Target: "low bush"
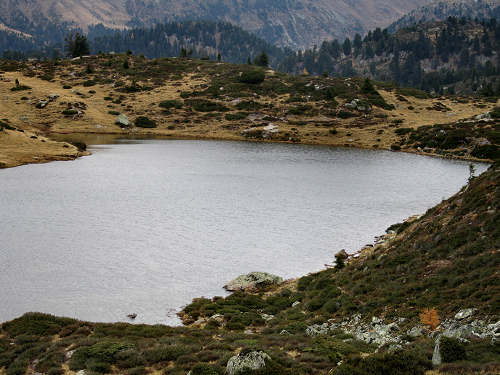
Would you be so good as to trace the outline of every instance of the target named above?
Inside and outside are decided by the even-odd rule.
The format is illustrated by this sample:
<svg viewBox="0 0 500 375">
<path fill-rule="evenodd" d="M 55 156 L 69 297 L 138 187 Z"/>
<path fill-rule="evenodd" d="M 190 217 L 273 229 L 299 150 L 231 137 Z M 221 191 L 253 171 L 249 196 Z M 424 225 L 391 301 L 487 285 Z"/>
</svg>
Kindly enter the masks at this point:
<svg viewBox="0 0 500 375">
<path fill-rule="evenodd" d="M 11 91 L 15 92 L 18 91 L 22 91 L 29 90 L 33 89 L 29 86 L 23 85 L 20 85 L 16 86 L 12 88 L 11 87 Z"/>
<path fill-rule="evenodd" d="M 380 375 L 384 374 L 399 375 L 423 375 L 432 368 L 432 364 L 424 355 L 415 353 L 408 351 L 402 351 L 394 353 L 377 354 L 364 358 L 357 357 L 348 359 L 333 371 L 333 375 Z"/>
<path fill-rule="evenodd" d="M 260 70 L 252 70 L 244 72 L 243 72 L 239 78 L 239 81 L 242 83 L 253 84 L 257 84 L 262 83 L 265 79 L 265 75 L 264 71 Z"/>
<path fill-rule="evenodd" d="M 136 127 L 145 128 L 156 128 L 157 126 L 156 121 L 152 120 L 145 116 L 140 116 L 136 118 L 135 122 L 134 122 Z"/>
<path fill-rule="evenodd" d="M 199 112 L 225 112 L 229 111 L 229 108 L 224 105 L 220 103 L 204 99 L 190 99 L 185 102 L 195 110 Z"/>
<path fill-rule="evenodd" d="M 170 109 L 174 108 L 176 109 L 180 109 L 183 107 L 183 103 L 181 101 L 177 100 L 166 100 L 161 102 L 160 101 L 159 106 L 162 108 L 166 109 Z"/>
<path fill-rule="evenodd" d="M 88 80 L 84 82 L 83 85 L 85 87 L 91 87 L 96 85 L 96 81 L 94 80 Z"/>
<path fill-rule="evenodd" d="M 342 119 L 347 119 L 352 117 L 356 117 L 357 115 L 354 113 L 349 111 L 341 110 L 337 113 L 337 117 L 341 118 Z"/>
<path fill-rule="evenodd" d="M 486 159 L 496 160 L 500 159 L 500 147 L 497 145 L 477 145 L 471 153 L 472 156 L 477 158 Z"/>
<path fill-rule="evenodd" d="M 70 108 L 71 109 L 66 109 L 61 113 L 65 116 L 73 116 L 78 114 L 78 110 Z"/>
<path fill-rule="evenodd" d="M 248 117 L 248 113 L 244 112 L 238 112 L 236 113 L 229 113 L 225 115 L 225 119 L 229 121 L 233 121 L 240 120 L 244 119 Z"/>
<path fill-rule="evenodd" d="M 450 363 L 448 362 L 453 362 L 466 359 L 466 354 L 465 345 L 456 339 L 442 336 L 440 344 L 440 350 L 442 357 L 443 362 Z"/>
</svg>

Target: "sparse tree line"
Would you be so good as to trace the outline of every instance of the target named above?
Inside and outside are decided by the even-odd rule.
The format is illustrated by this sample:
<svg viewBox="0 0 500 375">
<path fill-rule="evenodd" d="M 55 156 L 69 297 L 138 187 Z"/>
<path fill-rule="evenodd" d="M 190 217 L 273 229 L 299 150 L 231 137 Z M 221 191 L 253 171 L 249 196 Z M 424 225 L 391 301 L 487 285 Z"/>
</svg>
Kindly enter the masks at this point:
<svg viewBox="0 0 500 375">
<path fill-rule="evenodd" d="M 93 28 L 87 36 L 77 30 L 66 35 L 63 45 L 48 46 L 43 52 L 39 51 L 34 57 L 58 58 L 65 55 L 75 57 L 91 53 L 114 51 L 118 53 L 128 52 L 153 58 L 167 56 L 172 57 L 209 59 L 228 62 L 253 64 L 261 66 L 271 66 L 287 73 L 341 76 L 365 76 L 382 81 L 393 81 L 400 85 L 416 87 L 429 91 L 454 93 L 458 84 L 466 82 L 468 90 L 490 96 L 500 95 L 500 85 L 495 80 L 500 74 L 500 24 L 494 19 L 481 21 L 449 17 L 445 22 L 419 25 L 401 30 L 393 34 L 378 28 L 363 37 L 358 33 L 353 39 L 326 41 L 318 48 L 295 52 L 278 48 L 229 23 L 216 23 L 207 21 L 159 24 L 152 28 L 142 28 L 110 33 L 103 26 Z M 31 55 L 20 51 L 5 51 L 3 57 L 9 59 L 23 59 Z M 0 43 L 5 40 L 5 33 L 0 33 Z"/>
</svg>

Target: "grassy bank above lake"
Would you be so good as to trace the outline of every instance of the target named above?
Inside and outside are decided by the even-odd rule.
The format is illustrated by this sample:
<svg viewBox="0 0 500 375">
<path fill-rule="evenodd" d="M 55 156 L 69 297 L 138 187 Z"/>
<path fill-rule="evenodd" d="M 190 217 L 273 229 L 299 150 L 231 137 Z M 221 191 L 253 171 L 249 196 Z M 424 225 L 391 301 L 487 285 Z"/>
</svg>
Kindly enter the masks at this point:
<svg viewBox="0 0 500 375">
<path fill-rule="evenodd" d="M 179 138 L 268 141 L 398 150 L 474 160 L 491 160 L 498 157 L 498 134 L 497 111 L 479 118 L 474 117 L 493 110 L 497 100 L 451 97 L 433 98 L 418 90 L 397 88 L 389 84 L 367 82 L 363 80 L 305 76 L 291 76 L 248 65 L 238 65 L 186 59 L 161 59 L 149 60 L 138 57 L 121 55 L 108 55 L 73 61 L 22 63 L 0 61 L 0 120 L 14 128 L 30 134 L 21 143 L 7 131 L 2 135 L 0 129 L 0 161 L 3 166 L 12 166 L 36 160 L 66 159 L 75 157 L 74 149 L 64 149 L 64 145 L 43 145 L 32 140 L 31 135 L 42 137 L 52 134 L 97 133 L 132 135 L 157 135 Z M 117 122 L 121 113 L 122 123 Z"/>
</svg>

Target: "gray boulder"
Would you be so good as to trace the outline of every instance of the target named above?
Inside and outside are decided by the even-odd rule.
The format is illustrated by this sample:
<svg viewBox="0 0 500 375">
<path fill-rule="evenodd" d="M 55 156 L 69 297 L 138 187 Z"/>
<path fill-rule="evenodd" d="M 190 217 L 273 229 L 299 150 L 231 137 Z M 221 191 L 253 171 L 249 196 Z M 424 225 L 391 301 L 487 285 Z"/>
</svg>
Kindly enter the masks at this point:
<svg viewBox="0 0 500 375">
<path fill-rule="evenodd" d="M 246 353 L 241 353 L 236 356 L 230 358 L 227 364 L 226 370 L 226 374 L 231 375 L 235 375 L 243 372 L 249 370 L 258 370 L 266 367 L 266 361 L 271 360 L 270 356 L 264 352 L 260 351 L 253 351 Z"/>
<path fill-rule="evenodd" d="M 469 308 L 467 309 L 463 309 L 458 312 L 455 316 L 455 319 L 460 320 L 465 319 L 470 317 L 478 310 L 474 308 Z"/>
<path fill-rule="evenodd" d="M 436 338 L 435 346 L 432 358 L 432 363 L 434 366 L 438 366 L 441 365 L 442 361 L 442 357 L 440 351 L 440 344 L 441 336 L 438 336 L 437 340 Z"/>
<path fill-rule="evenodd" d="M 322 324 L 314 324 L 306 328 L 305 332 L 307 336 L 312 336 L 325 335 L 329 333 L 330 329 L 330 327 L 328 323 L 324 323 Z"/>
<path fill-rule="evenodd" d="M 424 332 L 423 328 L 419 326 L 416 326 L 407 331 L 407 335 L 411 337 L 418 337 L 423 335 L 424 333 Z"/>
<path fill-rule="evenodd" d="M 128 118 L 124 114 L 120 114 L 117 119 L 115 123 L 121 127 L 126 127 L 130 126 L 130 122 Z"/>
<path fill-rule="evenodd" d="M 229 291 L 237 291 L 254 290 L 264 288 L 269 286 L 274 285 L 280 284 L 283 280 L 281 277 L 267 273 L 263 272 L 252 272 L 246 275 L 242 275 L 231 281 L 223 287 Z"/>
</svg>

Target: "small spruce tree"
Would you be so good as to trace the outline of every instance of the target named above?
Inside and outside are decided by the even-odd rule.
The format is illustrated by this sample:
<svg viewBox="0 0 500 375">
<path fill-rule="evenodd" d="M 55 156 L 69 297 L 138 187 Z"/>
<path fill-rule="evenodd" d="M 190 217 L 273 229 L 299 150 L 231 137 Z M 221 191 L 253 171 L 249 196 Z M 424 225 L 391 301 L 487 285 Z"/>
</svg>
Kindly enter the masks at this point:
<svg viewBox="0 0 500 375">
<path fill-rule="evenodd" d="M 68 55 L 74 58 L 79 57 L 90 54 L 90 49 L 87 37 L 77 32 L 76 34 L 68 34 L 65 38 L 66 46 L 66 50 Z"/>
</svg>

